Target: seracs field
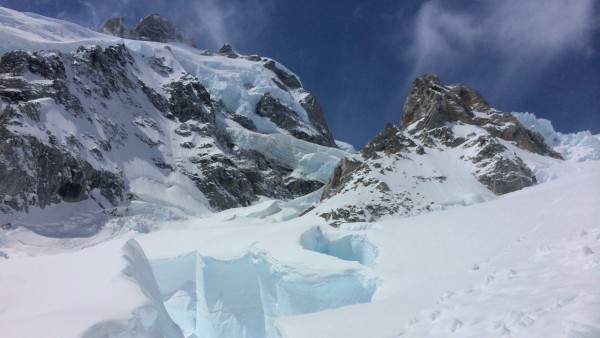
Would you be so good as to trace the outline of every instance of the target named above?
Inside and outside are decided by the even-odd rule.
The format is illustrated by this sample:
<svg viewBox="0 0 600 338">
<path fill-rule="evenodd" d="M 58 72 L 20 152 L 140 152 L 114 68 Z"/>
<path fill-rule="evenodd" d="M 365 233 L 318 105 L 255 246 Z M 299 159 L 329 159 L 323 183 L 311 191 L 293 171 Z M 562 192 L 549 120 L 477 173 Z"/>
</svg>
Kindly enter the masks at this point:
<svg viewBox="0 0 600 338">
<path fill-rule="evenodd" d="M 140 37 L 141 23 L 125 35 L 116 20 L 101 34 L 67 22 L 0 8 L 0 197 L 0 337 L 207 337 L 599 337 L 600 325 L 600 137 L 587 132 L 560 134 L 546 121 L 527 113 L 507 113 L 494 110 L 476 90 L 459 85 L 447 85 L 431 74 L 416 79 L 405 103 L 400 126 L 390 124 L 359 152 L 331 136 L 316 96 L 303 90 L 299 77 L 280 63 L 258 55 L 241 55 L 228 45 L 215 53 L 194 48 L 172 25 L 153 15 L 143 24 L 154 25 L 159 36 Z"/>
</svg>

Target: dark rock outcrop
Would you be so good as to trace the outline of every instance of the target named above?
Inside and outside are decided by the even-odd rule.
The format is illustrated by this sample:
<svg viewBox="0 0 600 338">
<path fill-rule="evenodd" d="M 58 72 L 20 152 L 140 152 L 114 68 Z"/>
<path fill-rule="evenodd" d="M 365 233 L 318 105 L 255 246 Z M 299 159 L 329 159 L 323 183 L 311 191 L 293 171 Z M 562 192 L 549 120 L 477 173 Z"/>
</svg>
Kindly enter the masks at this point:
<svg viewBox="0 0 600 338">
<path fill-rule="evenodd" d="M 192 39 L 185 37 L 179 29 L 169 21 L 157 14 L 151 14 L 141 19 L 140 22 L 133 26 L 130 31 L 128 37 L 132 39 L 167 43 L 174 42 L 185 43 L 195 48 L 195 44 Z"/>
<path fill-rule="evenodd" d="M 3 203 L 17 211 L 28 211 L 30 207 L 34 206 L 42 208 L 54 203 L 65 202 L 76 202 L 95 197 L 90 193 L 95 189 L 114 206 L 124 199 L 125 185 L 122 178 L 118 174 L 94 168 L 89 162 L 80 159 L 61 151 L 57 148 L 45 144 L 33 137 L 12 134 L 7 130 L 5 125 L 0 125 L 0 139 L 4 140 L 0 145 L 0 196 L 4 196 Z M 100 205 L 105 208 L 112 205 Z"/>
<path fill-rule="evenodd" d="M 544 141 L 540 134 L 525 128 L 513 115 L 492 109 L 478 91 L 461 85 L 455 85 L 445 86 L 437 76 L 426 74 L 414 81 L 404 105 L 401 123 L 402 128 L 412 134 L 423 133 L 431 134 L 430 131 L 446 127 L 446 123 L 462 123 L 480 126 L 486 130 L 493 136 L 515 143 L 520 147 L 526 150 L 545 156 L 560 158 L 559 154 L 552 150 Z M 451 141 L 452 136 L 446 141 Z"/>
<path fill-rule="evenodd" d="M 272 71 L 277 77 L 281 82 L 291 89 L 298 89 L 302 87 L 301 83 L 295 75 L 291 74 L 280 68 L 278 68 L 272 59 L 264 64 L 264 67 Z"/>
<path fill-rule="evenodd" d="M 158 42 L 165 43 L 171 43 L 173 42 L 185 44 L 195 48 L 196 46 L 194 40 L 186 36 L 172 23 L 158 14 L 150 14 L 142 19 L 129 30 L 124 26 L 124 18 L 110 18 L 106 20 L 104 24 L 98 31 L 102 33 L 119 37 L 137 40 Z"/>
<path fill-rule="evenodd" d="M 365 158 L 374 158 L 379 157 L 378 153 L 381 153 L 386 156 L 398 153 L 404 150 L 408 147 L 415 147 L 416 145 L 412 140 L 406 137 L 401 133 L 400 129 L 393 125 L 388 123 L 383 131 L 371 140 L 368 143 L 361 151 L 362 156 Z"/>
<path fill-rule="evenodd" d="M 321 200 L 324 200 L 333 196 L 340 193 L 345 186 L 349 183 L 357 169 L 361 166 L 362 162 L 352 158 L 346 157 L 341 160 L 336 167 L 330 177 L 327 183 L 325 184 Z"/>
<path fill-rule="evenodd" d="M 239 56 L 233 49 L 231 45 L 227 44 L 224 44 L 217 52 L 218 54 L 226 56 L 230 58 L 238 58 Z"/>
<path fill-rule="evenodd" d="M 99 46 L 82 46 L 72 53 L 53 51 L 30 52 L 16 51 L 5 54 L 0 60 L 0 141 L 0 213 L 26 212 L 32 207 L 43 208 L 55 203 L 76 202 L 93 199 L 107 209 L 129 203 L 127 196 L 137 195 L 136 199 L 147 201 L 153 198 L 144 194 L 144 170 L 151 165 L 151 184 L 169 187 L 168 178 L 192 179 L 189 189 L 198 188 L 213 209 L 218 210 L 250 205 L 259 195 L 285 200 L 302 196 L 322 188 L 323 182 L 301 177 L 289 161 L 265 151 L 241 149 L 238 144 L 240 128 L 233 128 L 233 121 L 252 132 L 257 132 L 258 116 L 244 116 L 228 109 L 222 101 L 215 98 L 198 79 L 184 72 L 175 71 L 168 57 L 135 57 L 124 44 L 104 48 Z M 302 102 L 292 102 L 293 109 L 266 93 L 256 108 L 257 115 L 271 121 L 294 137 L 321 145 L 336 147 L 325 121 L 322 108 L 314 96 L 307 94 Z M 102 29 L 106 33 L 122 37 L 167 42 L 181 39 L 182 35 L 160 17 L 150 15 L 128 32 L 121 18 L 108 20 Z M 296 77 L 274 66 L 275 76 L 285 92 L 298 89 L 298 93 L 304 93 Z M 227 46 L 219 52 L 228 55 L 236 52 Z M 248 82 L 243 88 L 251 90 L 255 87 Z M 254 56 L 255 62 L 266 62 L 262 58 Z"/>
<path fill-rule="evenodd" d="M 210 109 L 211 105 L 210 95 L 204 86 L 191 76 L 187 76 L 179 80 L 168 85 L 167 90 L 170 96 L 168 100 L 170 112 L 181 122 L 185 122 L 191 119 L 195 119 L 207 124 L 215 125 L 215 119 L 214 112 Z"/>
<path fill-rule="evenodd" d="M 448 122 L 453 121 L 453 122 L 460 121 L 467 123 L 472 121 L 473 114 L 465 102 L 449 89 L 443 85 L 440 79 L 433 75 L 425 75 L 415 80 L 404 105 L 403 114 L 401 121 L 401 125 L 405 130 L 409 126 L 415 130 L 429 130 L 442 127 Z"/>
<path fill-rule="evenodd" d="M 324 136 L 326 142 L 323 144 L 332 147 L 337 147 L 335 141 L 328 128 L 327 123 L 324 116 L 323 109 L 319 103 L 314 95 L 309 93 L 305 98 L 300 101 L 300 105 L 304 108 L 308 115 L 310 123 L 315 127 L 320 134 Z"/>
<path fill-rule="evenodd" d="M 311 134 L 306 132 L 306 125 L 295 111 L 283 104 L 276 98 L 268 92 L 258 101 L 256 108 L 256 114 L 269 120 L 279 127 L 287 131 L 293 136 L 299 139 L 318 144 L 331 147 L 335 144 L 330 134 L 327 129 L 325 135 L 317 131 Z"/>
</svg>

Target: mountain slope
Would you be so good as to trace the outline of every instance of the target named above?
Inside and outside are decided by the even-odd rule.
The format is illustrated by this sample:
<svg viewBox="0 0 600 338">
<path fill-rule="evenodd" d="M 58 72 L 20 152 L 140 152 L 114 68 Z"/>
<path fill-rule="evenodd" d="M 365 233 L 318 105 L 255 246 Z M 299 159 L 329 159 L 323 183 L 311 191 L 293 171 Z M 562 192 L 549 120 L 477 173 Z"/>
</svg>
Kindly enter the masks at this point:
<svg viewBox="0 0 600 338">
<path fill-rule="evenodd" d="M 458 85 L 446 86 L 434 75 L 425 75 L 415 80 L 405 103 L 401 128 L 390 124 L 357 154 L 343 159 L 325 186 L 321 204 L 313 211 L 335 225 L 345 222 L 357 222 L 372 221 L 392 215 L 409 216 L 453 206 L 477 203 L 536 184 L 537 178 L 526 162 L 533 158 L 557 161 L 562 157 L 547 145 L 541 135 L 524 127 L 513 115 L 492 109 L 476 90 Z"/>
<path fill-rule="evenodd" d="M 304 91 L 295 75 L 270 59 L 240 56 L 231 50 L 227 55 L 215 55 L 181 46 L 171 46 L 153 42 L 121 40 L 124 44 L 111 45 L 115 39 L 50 20 L 48 26 L 56 25 L 54 37 L 43 42 L 36 40 L 43 18 L 5 10 L 0 27 L 13 47 L 46 48 L 49 44 L 64 51 L 7 52 L 0 62 L 1 131 L 3 139 L 0 192 L 4 197 L 0 210 L 4 213 L 27 212 L 32 208 L 42 208 L 61 202 L 79 202 L 92 198 L 107 211 L 130 200 L 140 200 L 181 209 L 186 214 L 201 214 L 207 211 L 250 205 L 261 196 L 282 199 L 299 197 L 320 188 L 338 159 L 347 154 L 338 149 L 324 121 L 322 109 L 314 96 Z M 89 38 L 108 46 L 83 46 L 67 53 L 70 43 L 90 43 Z"/>
</svg>

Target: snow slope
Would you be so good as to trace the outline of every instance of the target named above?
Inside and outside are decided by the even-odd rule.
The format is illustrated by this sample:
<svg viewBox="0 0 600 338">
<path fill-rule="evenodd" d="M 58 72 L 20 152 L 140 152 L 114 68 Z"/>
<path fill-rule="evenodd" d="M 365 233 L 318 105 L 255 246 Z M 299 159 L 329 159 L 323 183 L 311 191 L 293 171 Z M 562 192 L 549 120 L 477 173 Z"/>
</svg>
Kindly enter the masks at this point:
<svg viewBox="0 0 600 338">
<path fill-rule="evenodd" d="M 288 87 L 277 80 L 279 71 L 291 77 L 298 77 L 278 63 L 266 58 L 213 54 L 184 45 L 120 39 L 92 31 L 67 22 L 0 8 L 0 53 L 26 49 L 25 55 L 11 54 L 16 61 L 25 64 L 25 70 L 17 74 L 1 73 L 2 89 L 7 98 L 2 100 L 0 108 L 16 112 L 5 123 L 11 138 L 39 141 L 43 145 L 120 179 L 130 197 L 158 206 L 165 212 L 181 217 L 203 214 L 233 206 L 250 204 L 258 199 L 249 181 L 283 180 L 290 186 L 297 182 L 300 191 L 325 182 L 337 162 L 346 155 L 348 151 L 309 142 L 298 138 L 298 133 L 309 138 L 327 131 L 325 126 L 316 127 L 307 110 L 320 108 L 317 103 L 312 106 L 301 100 L 313 97 L 302 88 Z M 40 233 L 48 234 L 61 230 L 61 224 L 30 222 L 31 216 L 22 211 L 39 214 L 37 190 L 28 194 L 7 194 L 2 198 L 18 211 L 11 216 L 2 214 L 0 221 L 29 226 Z M 298 117 L 291 131 L 256 113 L 257 104 L 267 93 Z M 61 82 L 66 87 L 59 94 L 70 98 L 71 107 L 55 96 L 54 79 L 33 72 L 26 67 L 31 60 L 56 64 Z M 179 98 L 179 107 L 190 111 L 190 100 L 198 96 L 205 87 L 208 93 L 191 116 L 173 116 L 171 105 Z M 29 173 L 28 181 L 38 181 L 35 162 L 26 157 L 36 157 L 19 149 L 4 157 L 19 157 L 19 164 L 31 164 L 22 171 Z M 80 231 L 63 225 L 59 236 L 85 236 L 95 232 L 97 227 L 92 226 Z M 278 177 L 263 177 L 252 161 L 272 163 Z M 107 210 L 124 197 L 117 194 L 109 203 L 96 191 L 89 194 Z M 91 204 L 58 207 L 65 216 L 78 209 L 90 210 Z M 286 187 L 274 192 L 264 189 L 256 194 L 271 196 L 277 194 L 296 196 Z M 41 98 L 26 100 L 16 94 L 41 92 Z M 29 116 L 22 109 L 32 106 L 37 114 Z M 7 161 L 6 168 L 13 168 L 17 164 Z M 118 214 L 129 209 L 109 210 Z M 220 205 L 214 203 L 220 193 Z M 230 181 L 240 185 L 238 191 Z M 233 189 L 222 188 L 228 183 Z M 50 176 L 61 176 L 51 171 Z M 60 187 L 62 182 L 51 182 Z M 87 215 L 70 215 L 81 218 Z"/>
<path fill-rule="evenodd" d="M 98 235 L 85 239 L 49 239 L 20 228 L 2 232 L 0 270 L 0 325 L 9 337 L 105 337 L 107 332 L 146 336 L 153 330 L 168 332 L 177 324 L 184 336 L 235 337 L 331 337 L 464 336 L 594 336 L 600 333 L 600 289 L 597 282 L 600 278 L 600 192 L 600 161 L 561 164 L 553 167 L 554 180 L 504 196 L 490 202 L 416 216 L 371 223 L 348 223 L 332 229 L 321 218 L 307 215 L 282 222 L 278 215 L 286 209 L 268 201 L 249 208 L 230 209 L 209 217 L 177 221 L 139 220 L 154 223 L 154 233 L 144 234 L 126 228 L 137 220 L 111 220 Z"/>
</svg>

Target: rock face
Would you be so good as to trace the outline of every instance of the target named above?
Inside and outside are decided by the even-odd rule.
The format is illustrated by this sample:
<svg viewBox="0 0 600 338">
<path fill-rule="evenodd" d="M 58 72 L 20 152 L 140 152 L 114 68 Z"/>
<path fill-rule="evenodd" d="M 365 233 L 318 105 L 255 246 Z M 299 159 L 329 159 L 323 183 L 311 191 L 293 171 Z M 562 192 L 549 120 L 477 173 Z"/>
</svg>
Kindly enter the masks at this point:
<svg viewBox="0 0 600 338">
<path fill-rule="evenodd" d="M 314 211 L 334 225 L 344 222 L 371 221 L 391 215 L 409 216 L 458 204 L 466 204 L 489 199 L 496 195 L 506 194 L 536 184 L 536 179 L 532 171 L 515 152 L 517 148 L 544 156 L 560 158 L 543 140 L 539 134 L 527 129 L 510 114 L 501 112 L 491 108 L 486 100 L 475 90 L 459 85 L 445 86 L 437 76 L 425 75 L 415 80 L 405 103 L 401 128 L 388 124 L 384 131 L 371 140 L 356 156 L 349 157 L 341 161 L 324 187 L 321 205 Z"/>
<path fill-rule="evenodd" d="M 295 75 L 289 73 L 282 69 L 278 67 L 272 59 L 264 64 L 264 67 L 272 71 L 282 83 L 286 86 L 291 89 L 298 89 L 302 87 L 301 83 Z"/>
<path fill-rule="evenodd" d="M 334 138 L 328 128 L 326 121 L 324 117 L 323 109 L 313 94 L 308 93 L 305 98 L 300 101 L 300 105 L 304 108 L 308 115 L 309 120 L 311 124 L 315 127 L 323 139 L 321 144 L 331 147 L 336 147 Z"/>
<path fill-rule="evenodd" d="M 65 138 L 65 143 L 61 145 L 56 137 L 47 131 L 43 141 L 33 135 L 15 132 L 26 123 L 38 123 L 45 118 L 41 100 L 50 99 L 56 104 L 64 105 L 65 109 L 75 116 L 83 115 L 84 111 L 80 100 L 69 91 L 66 71 L 60 55 L 55 53 L 32 53 L 17 51 L 4 55 L 0 61 L 0 99 L 7 103 L 0 113 L 0 160 L 0 195 L 4 196 L 0 211 L 6 212 L 12 210 L 29 210 L 30 206 L 44 207 L 61 201 L 72 202 L 93 198 L 104 207 L 115 205 L 124 198 L 125 184 L 119 172 L 113 172 L 94 167 L 90 162 L 73 154 L 80 151 L 83 146 L 79 140 L 71 135 Z M 28 81 L 24 78 L 31 73 L 52 81 Z M 101 159 L 103 154 L 97 147 L 90 152 Z M 119 59 L 122 54 L 115 50 L 110 56 Z M 107 144 L 99 143 L 98 147 L 111 147 Z M 108 87 L 104 95 L 109 95 Z"/>
<path fill-rule="evenodd" d="M 192 47 L 196 47 L 195 43 L 192 38 L 186 37 L 174 24 L 157 14 L 150 14 L 142 19 L 129 30 L 124 26 L 124 18 L 111 18 L 107 19 L 102 27 L 97 30 L 103 33 L 119 37 L 137 40 L 148 41 L 152 41 L 166 43 L 176 42 L 186 44 Z"/>
<path fill-rule="evenodd" d="M 335 147 L 335 142 L 328 129 L 322 114 L 322 109 L 311 94 L 307 95 L 309 101 L 303 100 L 301 103 L 309 115 L 309 119 L 312 124 L 318 131 L 313 133 L 308 133 L 299 115 L 289 107 L 287 107 L 269 93 L 265 93 L 259 101 L 256 107 L 256 114 L 266 118 L 272 122 L 278 127 L 290 132 L 296 138 L 305 140 L 309 142 L 331 147 Z"/>
<path fill-rule="evenodd" d="M 493 136 L 511 142 L 516 142 L 519 147 L 544 156 L 560 158 L 559 154 L 553 151 L 544 141 L 541 135 L 524 127 L 513 115 L 492 109 L 484 98 L 476 90 L 459 85 L 444 86 L 440 79 L 433 75 L 424 75 L 414 81 L 408 97 L 405 102 L 401 122 L 402 127 L 413 135 L 419 133 L 423 134 L 438 129 L 447 129 L 446 123 L 461 123 L 480 126 L 486 130 Z M 444 133 L 447 131 L 440 131 L 437 133 Z"/>
<path fill-rule="evenodd" d="M 490 108 L 487 102 L 476 90 L 459 85 L 444 86 L 440 79 L 433 75 L 426 75 L 415 80 L 405 103 L 401 123 L 407 133 L 418 138 L 427 146 L 440 142 L 447 146 L 454 147 L 460 145 L 464 148 L 478 148 L 477 154 L 470 160 L 479 168 L 487 168 L 476 173 L 482 183 L 495 193 L 502 194 L 518 190 L 536 183 L 535 178 L 530 170 L 519 157 L 506 154 L 509 150 L 498 139 L 510 142 L 520 148 L 540 155 L 561 158 L 559 154 L 553 151 L 544 141 L 541 135 L 524 127 L 513 115 Z M 466 137 L 457 137 L 449 125 L 462 124 L 479 126 L 490 134 L 475 138 L 471 134 Z"/>
<path fill-rule="evenodd" d="M 101 208 L 109 210 L 120 204 L 127 204 L 131 196 L 137 199 L 156 198 L 145 193 L 148 182 L 190 181 L 187 189 L 197 189 L 214 211 L 249 205 L 261 196 L 288 200 L 322 188 L 324 181 L 298 174 L 295 160 L 280 155 L 279 150 L 256 144 L 249 148 L 244 136 L 264 140 L 268 135 L 261 134 L 255 122 L 266 123 L 270 121 L 296 139 L 331 147 L 335 145 L 316 99 L 298 88 L 308 98 L 303 105 L 296 103 L 296 108 L 304 106 L 309 116 L 308 121 L 297 112 L 268 93 L 264 95 L 255 108 L 256 116 L 248 117 L 229 110 L 222 101 L 212 96 L 208 88 L 192 75 L 175 71 L 165 57 L 135 58 L 124 44 L 105 48 L 97 46 L 81 47 L 74 53 L 16 51 L 5 54 L 0 61 L 0 213 L 28 212 L 33 207 L 44 208 L 52 204 L 78 202 L 93 198 Z M 108 21 L 106 28 L 118 33 L 123 20 Z M 138 37 L 153 31 L 140 28 Z M 148 74 L 153 74 L 154 82 L 148 82 Z M 163 37 L 174 35 L 163 31 Z M 152 17 L 149 22 L 161 21 Z"/>
</svg>

